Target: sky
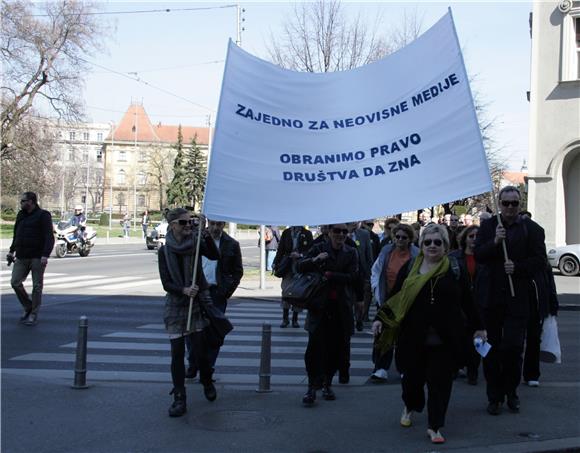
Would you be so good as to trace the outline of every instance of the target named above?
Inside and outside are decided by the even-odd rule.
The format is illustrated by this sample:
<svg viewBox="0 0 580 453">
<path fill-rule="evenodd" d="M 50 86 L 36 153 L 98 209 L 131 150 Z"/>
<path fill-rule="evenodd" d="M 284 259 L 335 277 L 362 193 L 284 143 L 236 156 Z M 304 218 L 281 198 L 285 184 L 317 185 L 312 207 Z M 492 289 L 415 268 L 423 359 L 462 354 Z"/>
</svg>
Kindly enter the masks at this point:
<svg viewBox="0 0 580 453">
<path fill-rule="evenodd" d="M 113 27 L 110 39 L 105 42 L 108 52 L 90 57 L 93 70 L 87 74 L 84 95 L 88 122 L 118 123 L 132 101 L 142 102 L 153 123 L 194 126 L 203 126 L 215 121 L 228 39 L 236 40 L 238 23 L 235 2 L 196 2 L 186 1 L 167 3 L 137 1 L 133 2 L 100 2 L 101 11 L 129 11 L 172 10 L 146 13 L 103 15 Z M 493 139 L 509 169 L 519 171 L 527 158 L 529 110 L 526 93 L 529 89 L 531 44 L 528 19 L 532 8 L 531 2 L 393 2 L 350 2 L 342 3 L 347 19 L 360 13 L 371 25 L 379 17 L 379 31 L 387 33 L 404 19 L 402 14 L 415 12 L 422 21 L 422 31 L 428 30 L 451 6 L 468 73 L 472 79 L 472 90 L 484 105 L 486 117 L 494 120 Z M 242 48 L 261 58 L 268 59 L 267 48 L 273 36 L 280 36 L 281 27 L 292 14 L 294 4 L 287 2 L 240 2 L 243 17 Z"/>
</svg>

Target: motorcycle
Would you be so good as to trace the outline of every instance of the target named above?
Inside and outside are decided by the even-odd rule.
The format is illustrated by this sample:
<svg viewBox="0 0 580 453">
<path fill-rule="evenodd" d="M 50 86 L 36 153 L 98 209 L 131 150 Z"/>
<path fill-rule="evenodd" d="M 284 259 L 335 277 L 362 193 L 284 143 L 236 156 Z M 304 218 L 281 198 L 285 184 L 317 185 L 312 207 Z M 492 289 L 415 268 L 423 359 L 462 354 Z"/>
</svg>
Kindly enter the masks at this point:
<svg viewBox="0 0 580 453">
<path fill-rule="evenodd" d="M 85 257 L 89 255 L 90 251 L 94 245 L 97 233 L 93 228 L 84 226 L 72 225 L 72 218 L 61 220 L 54 228 L 54 232 L 56 236 L 55 253 L 57 257 L 62 258 L 67 254 L 76 253 L 78 252 L 81 257 Z M 76 230 L 80 230 L 78 234 Z"/>
</svg>

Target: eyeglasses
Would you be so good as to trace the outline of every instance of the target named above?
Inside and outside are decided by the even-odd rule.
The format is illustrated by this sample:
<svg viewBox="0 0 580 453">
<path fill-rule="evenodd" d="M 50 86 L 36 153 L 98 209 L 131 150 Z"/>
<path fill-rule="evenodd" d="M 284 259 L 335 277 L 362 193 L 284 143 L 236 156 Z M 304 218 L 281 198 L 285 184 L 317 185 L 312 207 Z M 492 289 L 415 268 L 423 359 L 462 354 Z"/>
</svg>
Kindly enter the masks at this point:
<svg viewBox="0 0 580 453">
<path fill-rule="evenodd" d="M 29 199 L 21 199 L 20 202 L 23 203 L 30 201 Z"/>
<path fill-rule="evenodd" d="M 436 246 L 441 246 L 443 243 L 443 241 L 439 239 L 431 240 L 432 239 L 427 239 L 423 241 L 423 245 L 428 246 L 429 246 L 433 243 Z"/>
<path fill-rule="evenodd" d="M 501 201 L 502 206 L 506 207 L 510 206 L 514 207 L 518 207 L 521 201 L 517 200 L 510 201 L 504 200 Z"/>
<path fill-rule="evenodd" d="M 407 236 L 401 235 L 395 235 L 395 238 L 399 240 L 408 240 L 409 238 Z"/>
<path fill-rule="evenodd" d="M 196 222 L 192 219 L 188 219 L 188 220 L 183 219 L 180 219 L 172 221 L 172 223 L 176 223 L 180 225 L 180 226 L 191 225 L 192 225 Z"/>
<path fill-rule="evenodd" d="M 471 239 L 475 239 L 476 237 L 476 233 L 472 234 L 469 234 L 467 237 Z"/>
<path fill-rule="evenodd" d="M 332 233 L 336 234 L 340 234 L 347 235 L 348 233 L 348 229 L 333 228 L 331 229 Z"/>
</svg>

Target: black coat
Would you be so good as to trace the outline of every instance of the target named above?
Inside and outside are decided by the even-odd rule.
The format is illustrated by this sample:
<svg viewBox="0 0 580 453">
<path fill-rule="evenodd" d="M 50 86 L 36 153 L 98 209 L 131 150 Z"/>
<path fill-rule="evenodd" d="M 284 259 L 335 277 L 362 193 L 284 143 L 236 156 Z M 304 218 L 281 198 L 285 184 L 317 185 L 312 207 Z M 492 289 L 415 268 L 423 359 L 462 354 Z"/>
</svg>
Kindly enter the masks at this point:
<svg viewBox="0 0 580 453">
<path fill-rule="evenodd" d="M 224 232 L 222 232 L 219 245 L 219 251 L 220 257 L 218 261 L 216 272 L 217 290 L 219 295 L 226 299 L 230 298 L 240 283 L 243 273 L 242 257 L 239 242 Z"/>
<path fill-rule="evenodd" d="M 313 241 L 313 236 L 311 232 L 303 227 L 302 226 L 298 238 L 297 248 L 294 250 L 291 231 L 291 228 L 285 229 L 282 233 L 276 254 L 273 262 L 273 266 L 275 269 L 282 264 L 282 260 L 290 255 L 293 251 L 296 251 L 303 255 L 311 248 Z M 285 275 L 292 275 L 292 269 L 294 263 L 290 262 L 288 264 L 288 271 Z"/>
<path fill-rule="evenodd" d="M 13 240 L 10 249 L 11 254 L 15 252 L 17 258 L 34 258 L 49 257 L 54 246 L 54 237 L 51 213 L 37 206 L 29 213 L 24 210 L 20 210 L 15 221 Z"/>
<path fill-rule="evenodd" d="M 316 330 L 325 314 L 326 310 L 337 308 L 340 321 L 344 332 L 351 336 L 353 329 L 353 316 L 352 305 L 354 298 L 353 285 L 358 276 L 358 257 L 355 249 L 345 244 L 341 250 L 334 250 L 329 242 L 315 245 L 311 248 L 306 257 L 297 262 L 298 272 L 319 272 L 326 276 L 326 280 L 320 290 L 315 293 L 309 301 L 307 330 L 312 333 Z M 330 255 L 326 260 L 315 263 L 311 260 L 322 252 L 326 252 Z M 336 292 L 336 299 L 328 300 L 329 291 Z M 330 304 L 336 304 L 336 307 L 331 307 Z"/>
<path fill-rule="evenodd" d="M 482 328 L 482 324 L 474 304 L 467 276 L 462 271 L 458 279 L 450 265 L 449 271 L 438 279 L 432 279 L 423 286 L 401 324 L 399 336 L 397 341 L 396 356 L 397 368 L 403 373 L 408 369 L 416 358 L 421 356 L 420 352 L 424 347 L 428 330 L 431 326 L 438 335 L 443 343 L 452 353 L 456 368 L 463 365 L 463 359 L 465 336 Z M 408 272 L 408 264 L 404 264 L 399 273 L 391 297 L 400 290 Z M 431 294 L 431 283 L 435 284 L 433 289 L 434 303 L 430 304 Z"/>
<path fill-rule="evenodd" d="M 477 235 L 474 251 L 474 255 L 478 263 L 484 265 L 484 271 L 478 275 L 477 284 L 482 285 L 481 298 L 479 290 L 477 304 L 484 309 L 500 305 L 506 306 L 510 315 L 518 317 L 527 317 L 534 290 L 532 280 L 540 271 L 544 271 L 547 262 L 544 238 L 544 230 L 536 223 L 530 219 L 518 217 L 512 225 L 506 226 L 507 235 L 506 242 L 508 257 L 514 262 L 515 270 L 512 278 L 516 297 L 511 297 L 508 278 L 504 268 L 504 256 L 501 242 L 498 246 L 494 242 L 496 228 L 498 224 L 497 216 L 484 221 L 481 225 Z"/>
</svg>

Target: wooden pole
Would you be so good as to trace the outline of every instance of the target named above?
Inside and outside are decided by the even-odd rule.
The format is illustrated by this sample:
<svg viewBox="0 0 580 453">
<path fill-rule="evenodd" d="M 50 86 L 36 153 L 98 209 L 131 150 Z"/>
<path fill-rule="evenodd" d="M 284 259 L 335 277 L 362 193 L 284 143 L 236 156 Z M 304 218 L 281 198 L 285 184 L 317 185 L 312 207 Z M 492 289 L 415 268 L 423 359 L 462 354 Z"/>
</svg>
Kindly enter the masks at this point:
<svg viewBox="0 0 580 453">
<path fill-rule="evenodd" d="M 196 281 L 196 275 L 197 277 L 199 255 L 200 249 L 201 235 L 202 229 L 206 226 L 201 224 L 201 218 L 205 219 L 205 217 L 200 217 L 200 223 L 199 221 L 197 240 L 196 239 L 194 258 L 193 264 L 192 281 L 192 285 L 194 285 Z M 191 320 L 194 297 L 190 297 L 188 313 L 187 324 L 186 330 L 189 332 L 191 328 Z"/>
<path fill-rule="evenodd" d="M 503 226 L 499 210 L 498 202 L 494 191 L 492 191 L 496 214 L 498 221 L 498 225 Z M 515 291 L 513 283 L 512 274 L 507 274 L 510 287 L 511 296 L 515 298 Z M 505 238 L 502 241 L 502 248 L 503 248 L 505 263 L 509 260 Z"/>
</svg>

